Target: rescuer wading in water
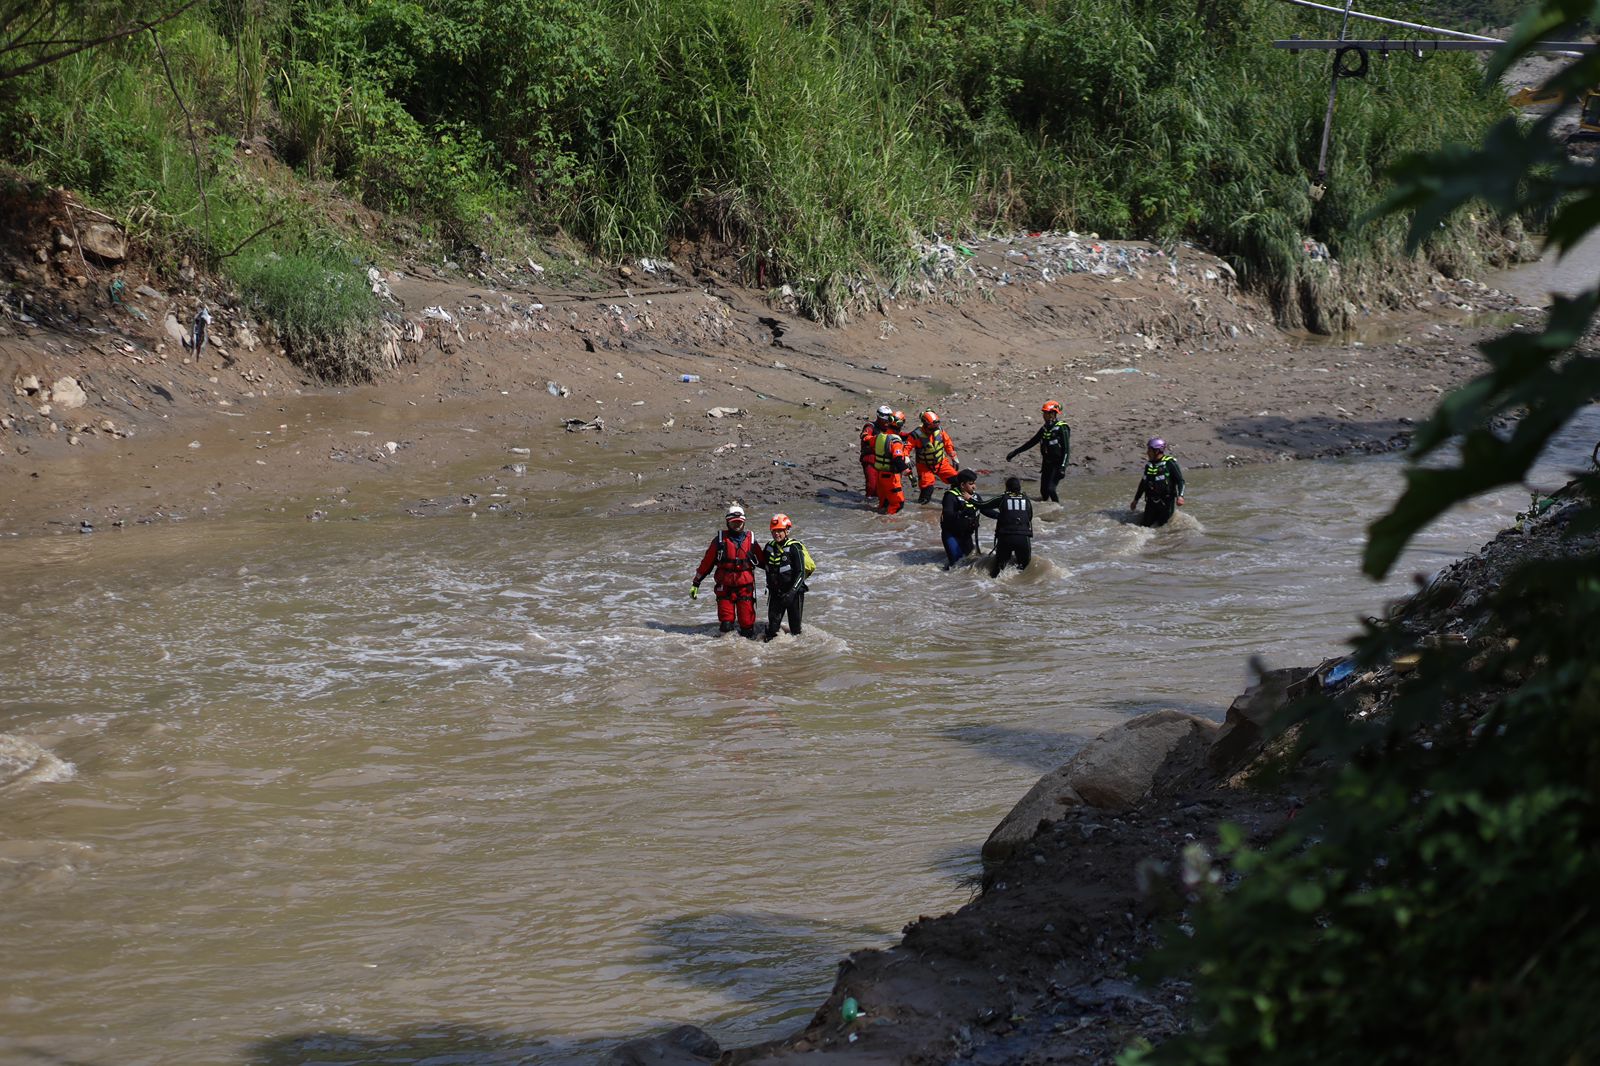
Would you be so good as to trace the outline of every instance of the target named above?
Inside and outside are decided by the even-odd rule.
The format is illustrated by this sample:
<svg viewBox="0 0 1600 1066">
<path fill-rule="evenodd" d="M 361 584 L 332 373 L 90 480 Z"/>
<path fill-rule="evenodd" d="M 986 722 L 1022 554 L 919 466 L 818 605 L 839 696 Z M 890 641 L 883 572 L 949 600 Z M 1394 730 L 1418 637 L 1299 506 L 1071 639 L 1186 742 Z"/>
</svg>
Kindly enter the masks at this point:
<svg viewBox="0 0 1600 1066">
<path fill-rule="evenodd" d="M 715 569 L 715 593 L 720 631 L 729 633 L 737 624 L 742 636 L 756 638 L 754 599 L 754 571 L 761 561 L 761 547 L 745 526 L 745 511 L 740 503 L 729 504 L 725 514 L 725 529 L 716 535 L 704 555 L 692 583 L 691 598 L 697 597 L 700 583 Z"/>
<path fill-rule="evenodd" d="M 771 642 L 779 633 L 782 620 L 787 613 L 790 635 L 799 636 L 802 630 L 803 605 L 807 579 L 814 571 L 814 563 L 802 542 L 792 538 L 792 520 L 785 514 L 780 513 L 773 516 L 770 523 L 771 537 L 763 556 L 763 566 L 767 575 L 768 615 L 764 639 Z"/>
<path fill-rule="evenodd" d="M 1062 405 L 1052 399 L 1041 406 L 1042 425 L 1028 441 L 1008 454 L 1006 460 L 1011 461 L 1018 455 L 1036 446 L 1041 449 L 1040 499 L 1059 503 L 1057 487 L 1065 472 L 1070 456 L 1070 427 L 1061 417 Z"/>
<path fill-rule="evenodd" d="M 1147 461 L 1130 508 L 1137 510 L 1141 497 L 1147 502 L 1139 524 L 1146 527 L 1158 527 L 1166 524 L 1173 516 L 1175 507 L 1183 507 L 1185 482 L 1179 464 L 1167 451 L 1167 444 L 1162 438 L 1154 437 L 1147 442 Z"/>
</svg>

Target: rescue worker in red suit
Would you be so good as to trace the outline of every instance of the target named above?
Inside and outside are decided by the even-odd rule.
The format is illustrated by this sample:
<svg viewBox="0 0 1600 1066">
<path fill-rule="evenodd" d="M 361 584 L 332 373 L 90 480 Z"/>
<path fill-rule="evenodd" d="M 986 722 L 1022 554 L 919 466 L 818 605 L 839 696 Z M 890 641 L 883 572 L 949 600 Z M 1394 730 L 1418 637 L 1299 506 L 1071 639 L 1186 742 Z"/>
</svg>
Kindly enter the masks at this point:
<svg viewBox="0 0 1600 1066">
<path fill-rule="evenodd" d="M 863 469 L 865 488 L 864 495 L 868 500 L 877 498 L 876 472 L 874 461 L 874 442 L 877 434 L 891 427 L 893 411 L 888 405 L 879 406 L 875 414 L 875 421 L 863 424 L 860 436 L 860 460 Z"/>
<path fill-rule="evenodd" d="M 740 503 L 730 503 L 725 515 L 726 529 L 718 533 L 703 556 L 692 584 L 691 598 L 696 597 L 702 580 L 715 569 L 715 591 L 720 632 L 729 632 L 737 625 L 742 636 L 754 639 L 757 635 L 754 603 L 755 571 L 762 562 L 762 549 L 751 532 L 745 528 L 745 511 Z"/>
<path fill-rule="evenodd" d="M 930 501 L 937 481 L 951 483 L 960 469 L 952 439 L 940 426 L 939 416 L 931 410 L 922 412 L 920 418 L 921 425 L 909 435 L 908 441 L 916 457 L 916 467 L 920 492 L 918 502 L 923 505 Z"/>
<path fill-rule="evenodd" d="M 897 514 L 904 507 L 904 495 L 901 476 L 910 466 L 911 447 L 899 433 L 906 419 L 903 413 L 895 410 L 891 427 L 877 434 L 874 441 L 874 461 L 880 514 Z"/>
</svg>

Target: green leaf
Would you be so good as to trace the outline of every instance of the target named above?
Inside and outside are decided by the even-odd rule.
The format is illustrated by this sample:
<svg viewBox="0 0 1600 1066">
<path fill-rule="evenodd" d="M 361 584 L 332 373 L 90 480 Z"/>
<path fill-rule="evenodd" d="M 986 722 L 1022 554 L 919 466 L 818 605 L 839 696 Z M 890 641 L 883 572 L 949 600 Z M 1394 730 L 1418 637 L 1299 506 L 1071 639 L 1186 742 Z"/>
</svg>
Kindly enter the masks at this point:
<svg viewBox="0 0 1600 1066">
<path fill-rule="evenodd" d="M 1309 882 L 1295 885 L 1291 887 L 1288 893 L 1288 901 L 1294 909 L 1303 913 L 1312 913 L 1322 906 L 1326 898 L 1325 891 L 1321 885 Z"/>
</svg>

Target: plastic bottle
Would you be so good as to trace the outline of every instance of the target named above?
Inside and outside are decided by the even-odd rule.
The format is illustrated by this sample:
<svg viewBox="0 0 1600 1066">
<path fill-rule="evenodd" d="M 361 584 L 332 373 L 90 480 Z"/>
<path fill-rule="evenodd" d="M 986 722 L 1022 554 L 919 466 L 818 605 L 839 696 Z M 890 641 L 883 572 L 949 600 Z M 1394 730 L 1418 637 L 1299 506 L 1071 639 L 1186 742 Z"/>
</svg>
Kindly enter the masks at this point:
<svg viewBox="0 0 1600 1066">
<path fill-rule="evenodd" d="M 850 1023 L 860 1017 L 861 1013 L 858 1001 L 853 997 L 847 997 L 842 1003 L 840 1009 L 840 1018 L 846 1023 Z"/>
<path fill-rule="evenodd" d="M 698 375 L 690 374 L 683 374 L 680 378 L 681 381 L 687 383 L 695 383 L 700 381 L 700 377 Z"/>
</svg>

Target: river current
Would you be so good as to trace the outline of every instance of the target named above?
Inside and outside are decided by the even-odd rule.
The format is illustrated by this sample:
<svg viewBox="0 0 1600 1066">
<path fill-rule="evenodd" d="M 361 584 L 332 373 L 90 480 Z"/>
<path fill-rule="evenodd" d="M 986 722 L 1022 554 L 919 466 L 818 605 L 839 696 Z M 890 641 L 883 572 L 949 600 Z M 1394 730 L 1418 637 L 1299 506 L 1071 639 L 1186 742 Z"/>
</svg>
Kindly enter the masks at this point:
<svg viewBox="0 0 1600 1066">
<path fill-rule="evenodd" d="M 1340 651 L 1362 617 L 1507 525 L 1529 497 L 1510 489 L 1456 511 L 1427 532 L 1381 586 L 1357 575 L 1365 527 L 1399 491 L 1398 457 L 1189 471 L 1189 505 L 1171 527 L 1151 532 L 1124 523 L 1137 470 L 1064 482 L 1065 505 L 1041 507 L 1033 568 L 995 581 L 973 570 L 942 571 L 935 507 L 882 519 L 844 493 L 780 502 L 818 562 L 803 635 L 764 644 L 717 636 L 711 603 L 687 598 L 693 567 L 718 525 L 722 499 L 693 515 L 606 517 L 651 486 L 581 499 L 521 490 L 506 472 L 504 509 L 421 518 L 355 506 L 308 523 L 303 512 L 0 542 L 0 1062 L 125 1066 L 236 1063 L 555 1063 L 590 1061 L 614 1042 L 669 1023 L 695 1021 L 726 1044 L 772 1037 L 799 1025 L 831 985 L 837 957 L 897 940 L 902 923 L 971 898 L 982 839 L 1033 782 L 1106 726 L 1163 706 L 1218 718 L 1249 679 L 1247 660 L 1307 665 Z M 1544 461 L 1533 483 L 1549 490 L 1586 462 L 1600 428 L 1594 409 Z M 750 500 L 759 531 L 772 504 Z"/>
</svg>

